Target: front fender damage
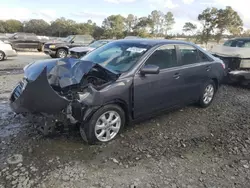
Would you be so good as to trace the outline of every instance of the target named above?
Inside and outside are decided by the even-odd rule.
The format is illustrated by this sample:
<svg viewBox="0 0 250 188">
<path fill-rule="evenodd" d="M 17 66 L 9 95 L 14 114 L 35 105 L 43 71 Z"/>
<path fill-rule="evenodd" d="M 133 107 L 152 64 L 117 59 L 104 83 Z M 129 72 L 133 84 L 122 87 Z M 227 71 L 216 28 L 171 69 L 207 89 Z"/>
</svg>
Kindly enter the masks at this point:
<svg viewBox="0 0 250 188">
<path fill-rule="evenodd" d="M 84 86 L 79 83 L 69 87 L 73 89 L 69 89 L 66 93 L 64 88 L 62 89 L 54 88 L 49 81 L 48 76 L 48 71 L 46 65 L 41 72 L 35 80 L 31 80 L 25 79 L 18 84 L 11 93 L 9 100 L 11 109 L 18 114 L 22 114 L 31 120 L 33 124 L 37 124 L 40 131 L 45 135 L 47 135 L 54 131 L 58 125 L 63 127 L 68 126 L 74 124 L 79 124 L 82 128 L 84 125 L 94 112 L 100 108 L 103 102 L 103 97 L 100 90 L 95 89 L 97 88 L 91 84 L 93 83 L 87 83 L 84 80 Z M 86 76 L 88 72 L 84 72 L 85 76 Z M 81 132 L 82 136 L 86 133 Z M 106 79 L 110 81 L 112 79 Z M 80 130 L 84 132 L 84 129 Z M 87 138 L 84 140 L 87 141 Z"/>
<path fill-rule="evenodd" d="M 46 66 L 36 80 L 31 82 L 23 81 L 19 82 L 19 83 L 12 92 L 11 94 L 10 101 L 10 106 L 13 111 L 17 113 L 23 113 L 27 112 L 32 113 L 41 113 L 54 114 L 65 109 L 70 102 L 67 98 L 61 96 L 53 90 L 53 89 L 49 84 L 46 73 Z"/>
</svg>

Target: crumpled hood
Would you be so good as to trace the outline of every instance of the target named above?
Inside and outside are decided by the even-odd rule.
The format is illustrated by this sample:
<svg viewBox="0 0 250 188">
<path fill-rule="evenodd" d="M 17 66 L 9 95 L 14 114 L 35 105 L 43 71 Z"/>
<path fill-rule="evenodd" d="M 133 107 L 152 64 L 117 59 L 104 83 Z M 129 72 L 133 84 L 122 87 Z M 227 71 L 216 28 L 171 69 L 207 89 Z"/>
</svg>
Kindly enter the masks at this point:
<svg viewBox="0 0 250 188">
<path fill-rule="evenodd" d="M 84 76 L 94 69 L 103 70 L 108 74 L 106 75 L 112 79 L 117 78 L 118 74 L 110 71 L 99 65 L 89 61 L 84 61 L 79 59 L 69 58 L 62 59 L 50 59 L 37 61 L 28 65 L 24 69 L 24 75 L 26 79 L 19 82 L 12 92 L 10 96 L 10 106 L 14 112 L 19 113 L 24 113 L 28 112 L 35 113 L 40 113 L 55 114 L 61 111 L 67 107 L 71 100 L 64 95 L 57 91 L 58 88 L 63 90 L 65 88 L 72 85 L 80 84 Z"/>
<path fill-rule="evenodd" d="M 96 66 L 100 67 L 104 69 L 114 76 L 118 75 L 117 74 L 108 70 L 101 66 L 92 62 L 88 61 L 84 61 L 79 59 L 71 58 L 65 58 L 61 59 L 59 58 L 57 59 L 50 59 L 35 61 L 35 62 L 28 65 L 24 68 L 24 76 L 27 80 L 31 81 L 35 81 L 41 73 L 45 68 L 46 66 L 47 77 L 49 84 L 55 86 L 62 88 L 69 87 L 67 86 L 78 84 L 80 83 L 84 75 L 88 73 L 92 68 Z"/>
</svg>

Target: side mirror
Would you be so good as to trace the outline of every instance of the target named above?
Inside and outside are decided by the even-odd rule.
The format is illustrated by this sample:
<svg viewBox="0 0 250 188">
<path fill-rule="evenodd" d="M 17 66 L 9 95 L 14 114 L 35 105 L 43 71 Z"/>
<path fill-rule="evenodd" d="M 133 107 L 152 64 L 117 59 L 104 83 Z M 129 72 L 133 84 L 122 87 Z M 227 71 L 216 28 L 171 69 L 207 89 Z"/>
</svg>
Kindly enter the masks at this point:
<svg viewBox="0 0 250 188">
<path fill-rule="evenodd" d="M 149 74 L 159 74 L 160 70 L 160 68 L 158 66 L 154 65 L 145 65 L 140 71 L 140 72 L 142 75 Z"/>
<path fill-rule="evenodd" d="M 17 37 L 15 34 L 14 39 L 18 39 L 18 35 Z"/>
<path fill-rule="evenodd" d="M 74 42 L 75 41 L 71 41 L 72 45 Z"/>
</svg>

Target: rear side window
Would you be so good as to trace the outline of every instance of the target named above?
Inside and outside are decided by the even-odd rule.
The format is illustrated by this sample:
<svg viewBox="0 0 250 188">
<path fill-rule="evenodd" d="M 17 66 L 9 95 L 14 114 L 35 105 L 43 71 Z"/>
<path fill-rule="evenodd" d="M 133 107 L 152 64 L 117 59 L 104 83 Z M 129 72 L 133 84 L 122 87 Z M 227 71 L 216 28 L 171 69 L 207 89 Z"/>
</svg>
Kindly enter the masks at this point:
<svg viewBox="0 0 250 188">
<path fill-rule="evenodd" d="M 164 69 L 174 67 L 178 66 L 177 65 L 177 63 L 176 50 L 174 45 L 165 45 L 160 47 L 148 58 L 148 59 L 145 64 L 146 65 L 155 65 L 159 67 L 160 69 Z"/>
<path fill-rule="evenodd" d="M 179 49 L 181 58 L 181 64 L 184 65 L 199 63 L 206 62 L 211 62 L 212 60 L 212 59 L 202 52 L 194 47 L 189 45 L 179 45 Z"/>
</svg>

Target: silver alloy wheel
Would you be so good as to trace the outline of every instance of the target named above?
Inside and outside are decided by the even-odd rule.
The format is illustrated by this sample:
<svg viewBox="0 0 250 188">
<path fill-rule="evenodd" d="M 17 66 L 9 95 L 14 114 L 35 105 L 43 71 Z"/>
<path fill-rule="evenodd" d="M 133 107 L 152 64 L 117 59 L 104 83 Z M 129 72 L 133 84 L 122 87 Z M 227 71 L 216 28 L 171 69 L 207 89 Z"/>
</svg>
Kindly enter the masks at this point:
<svg viewBox="0 0 250 188">
<path fill-rule="evenodd" d="M 65 58 L 66 56 L 66 52 L 64 50 L 60 50 L 62 51 L 58 51 L 60 52 L 58 53 L 60 58 Z"/>
<path fill-rule="evenodd" d="M 209 104 L 212 100 L 214 95 L 214 86 L 211 84 L 210 84 L 206 87 L 203 97 L 203 101 L 205 104 Z"/>
<path fill-rule="evenodd" d="M 121 127 L 121 118 L 119 114 L 115 111 L 108 111 L 104 113 L 98 118 L 98 119 L 95 125 L 95 135 L 98 140 L 102 142 L 106 142 L 112 140 L 118 133 Z"/>
<path fill-rule="evenodd" d="M 4 59 L 4 53 L 2 52 L 0 52 L 0 61 Z"/>
</svg>

